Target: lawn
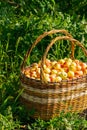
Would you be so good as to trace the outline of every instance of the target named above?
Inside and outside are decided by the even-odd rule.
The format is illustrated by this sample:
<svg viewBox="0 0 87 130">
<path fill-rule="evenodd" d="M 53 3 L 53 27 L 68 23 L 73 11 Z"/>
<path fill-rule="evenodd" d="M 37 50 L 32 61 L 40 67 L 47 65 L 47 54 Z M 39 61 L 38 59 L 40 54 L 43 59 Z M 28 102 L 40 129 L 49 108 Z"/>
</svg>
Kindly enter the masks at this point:
<svg viewBox="0 0 87 130">
<path fill-rule="evenodd" d="M 0 5 L 0 129 L 3 130 L 19 130 L 23 129 L 34 130 L 86 130 L 87 128 L 87 122 L 86 118 L 81 116 L 76 113 L 66 113 L 68 114 L 61 113 L 58 117 L 48 120 L 50 121 L 46 121 L 39 119 L 39 118 L 35 120 L 30 117 L 31 112 L 27 110 L 26 107 L 21 104 L 19 99 L 22 92 L 20 88 L 20 68 L 23 61 L 25 55 L 27 51 L 31 46 L 34 42 L 38 36 L 47 31 L 49 31 L 53 29 L 64 29 L 68 31 L 73 37 L 81 42 L 86 49 L 87 49 L 87 17 L 86 13 L 87 13 L 86 9 L 87 1 L 85 4 L 85 0 L 84 1 L 79 3 L 76 1 L 78 6 L 77 7 L 73 6 L 76 5 L 74 2 L 70 1 L 70 5 L 72 5 L 72 10 L 74 7 L 75 11 L 74 13 L 70 8 L 69 9 L 68 7 L 65 13 L 61 8 L 61 3 L 63 6 L 63 3 L 59 2 L 59 3 L 55 0 L 51 0 L 48 2 L 47 0 L 43 1 L 35 1 L 31 0 L 31 2 L 27 4 L 27 0 L 21 2 L 21 0 L 17 1 L 18 0 L 9 1 L 7 0 L 3 2 L 2 0 L 1 0 Z M 70 46 L 69 42 L 63 41 L 62 41 L 57 44 L 55 44 L 49 52 L 48 57 L 52 59 L 53 60 L 58 60 L 62 58 L 69 57 L 70 53 Z M 44 53 L 46 48 L 50 41 L 50 40 L 56 36 L 56 33 L 55 35 L 51 35 L 46 37 L 33 49 L 31 54 L 28 58 L 26 64 L 28 65 L 32 63 L 37 62 L 40 60 Z M 80 60 L 84 62 L 87 62 L 87 56 L 85 55 L 80 47 L 76 46 L 75 51 L 75 58 Z M 68 6 L 65 1 L 64 5 Z M 30 6 L 27 5 L 29 4 Z M 84 6 L 84 11 L 83 9 Z"/>
</svg>

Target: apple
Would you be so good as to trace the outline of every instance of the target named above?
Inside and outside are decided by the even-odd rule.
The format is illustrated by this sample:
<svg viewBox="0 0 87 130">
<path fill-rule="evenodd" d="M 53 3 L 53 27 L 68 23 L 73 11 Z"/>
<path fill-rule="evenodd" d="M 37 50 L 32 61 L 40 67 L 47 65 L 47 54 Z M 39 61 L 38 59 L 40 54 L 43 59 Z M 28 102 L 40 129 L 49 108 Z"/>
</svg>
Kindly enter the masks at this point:
<svg viewBox="0 0 87 130">
<path fill-rule="evenodd" d="M 62 73 L 61 71 L 59 75 L 62 79 L 66 79 L 67 78 L 67 74 L 64 70 Z"/>
<path fill-rule="evenodd" d="M 60 70 L 61 68 L 61 64 L 57 62 L 57 63 L 54 64 L 53 68 L 56 70 Z"/>
<path fill-rule="evenodd" d="M 81 66 L 78 64 L 77 63 L 76 69 L 77 71 L 81 70 Z"/>
<path fill-rule="evenodd" d="M 53 68 L 56 63 L 57 65 L 57 61 L 53 61 L 52 60 L 51 65 Z"/>
<path fill-rule="evenodd" d="M 74 78 L 74 72 L 70 70 L 68 73 L 68 78 Z"/>
<path fill-rule="evenodd" d="M 75 73 L 76 69 L 76 63 L 72 62 L 74 63 L 71 63 L 70 67 L 69 65 L 69 70 L 74 71 Z"/>
<path fill-rule="evenodd" d="M 51 61 L 48 59 L 46 59 L 45 64 L 48 68 L 49 67 L 51 66 Z"/>
<path fill-rule="evenodd" d="M 80 62 L 80 61 L 76 59 L 73 61 L 77 64 L 81 63 Z"/>
<path fill-rule="evenodd" d="M 77 64 L 73 61 L 72 60 L 71 66 L 75 66 L 75 68 Z"/>
<path fill-rule="evenodd" d="M 50 80 L 51 82 L 55 82 L 56 76 L 56 74 L 51 74 L 50 76 Z"/>
<path fill-rule="evenodd" d="M 37 68 L 36 71 L 39 75 L 40 73 L 40 68 Z"/>
<path fill-rule="evenodd" d="M 26 76 L 29 72 L 30 74 L 30 68 L 28 67 L 29 68 L 25 68 L 24 73 Z"/>
<path fill-rule="evenodd" d="M 51 72 L 51 74 L 57 74 L 58 72 L 56 69 L 52 69 Z"/>
<path fill-rule="evenodd" d="M 37 75 L 36 71 L 31 71 L 33 72 L 30 72 L 31 79 L 32 77 L 36 78 L 37 76 Z"/>
<path fill-rule="evenodd" d="M 55 82 L 59 82 L 63 79 L 59 76 L 58 76 L 55 78 Z"/>
<path fill-rule="evenodd" d="M 79 70 L 81 71 L 76 71 L 75 74 L 79 76 L 82 76 L 83 75 L 83 71 Z"/>
<path fill-rule="evenodd" d="M 87 67 L 87 64 L 85 63 L 80 62 L 82 63 L 80 63 L 82 71 L 85 71 Z"/>
<path fill-rule="evenodd" d="M 50 82 L 50 78 L 49 74 L 45 73 L 44 74 L 45 80 L 49 82 Z"/>
<path fill-rule="evenodd" d="M 60 59 L 59 61 L 61 65 L 62 63 L 62 66 L 65 62 L 65 60 L 64 59 Z"/>
<path fill-rule="evenodd" d="M 85 74 L 87 74 L 87 68 L 84 73 Z"/>
<path fill-rule="evenodd" d="M 44 70 L 45 73 L 49 74 L 51 72 L 50 68 L 46 67 Z"/>
</svg>

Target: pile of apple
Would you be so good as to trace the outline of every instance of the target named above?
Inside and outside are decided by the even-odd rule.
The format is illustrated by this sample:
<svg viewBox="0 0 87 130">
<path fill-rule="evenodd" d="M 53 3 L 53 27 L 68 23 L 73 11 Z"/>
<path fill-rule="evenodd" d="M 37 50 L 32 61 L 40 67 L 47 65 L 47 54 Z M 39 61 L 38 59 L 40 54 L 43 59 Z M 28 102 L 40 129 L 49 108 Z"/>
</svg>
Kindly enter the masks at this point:
<svg viewBox="0 0 87 130">
<path fill-rule="evenodd" d="M 67 80 L 65 79 L 69 80 L 73 78 L 76 78 L 87 74 L 87 64 L 81 61 L 76 59 L 74 60 L 73 60 L 70 58 L 63 58 L 65 59 L 61 59 L 57 61 L 51 61 L 48 59 L 46 59 L 44 66 L 44 76 L 46 80 L 46 81 L 51 82 L 60 82 L 62 80 Z M 24 74 L 28 77 L 34 79 L 40 80 L 40 73 L 41 61 L 38 62 L 40 63 L 34 63 L 29 67 L 28 67 L 24 70 Z"/>
</svg>

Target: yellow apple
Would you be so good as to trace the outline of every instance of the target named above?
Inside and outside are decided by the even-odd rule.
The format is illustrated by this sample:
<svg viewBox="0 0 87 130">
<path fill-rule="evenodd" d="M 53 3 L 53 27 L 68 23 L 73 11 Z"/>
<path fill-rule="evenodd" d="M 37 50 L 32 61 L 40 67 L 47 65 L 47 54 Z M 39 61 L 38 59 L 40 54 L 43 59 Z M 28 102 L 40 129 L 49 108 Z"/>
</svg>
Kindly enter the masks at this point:
<svg viewBox="0 0 87 130">
<path fill-rule="evenodd" d="M 53 61 L 52 60 L 51 65 L 53 68 L 56 63 L 57 65 L 57 61 Z"/>
<path fill-rule="evenodd" d="M 74 76 L 74 72 L 73 71 L 69 71 L 68 74 L 68 78 L 73 78 Z"/>
<path fill-rule="evenodd" d="M 72 65 L 70 65 L 69 70 L 74 71 L 75 73 L 76 69 L 76 66 Z"/>
<path fill-rule="evenodd" d="M 77 71 L 81 70 L 81 66 L 78 64 L 77 63 L 76 69 Z"/>
<path fill-rule="evenodd" d="M 46 81 L 50 82 L 50 78 L 49 74 L 45 73 L 44 74 Z"/>
<path fill-rule="evenodd" d="M 61 68 L 61 64 L 57 62 L 57 64 L 56 62 L 53 68 L 56 70 L 62 69 Z"/>
<path fill-rule="evenodd" d="M 58 76 L 55 78 L 55 82 L 59 82 L 63 79 L 59 76 Z"/>
<path fill-rule="evenodd" d="M 50 68 L 47 68 L 47 66 L 44 70 L 45 73 L 49 74 L 51 72 Z"/>
<path fill-rule="evenodd" d="M 63 59 L 61 59 L 59 60 L 60 64 L 64 64 L 65 62 L 65 60 Z"/>
<path fill-rule="evenodd" d="M 85 74 L 87 74 L 87 68 L 84 73 Z"/>
<path fill-rule="evenodd" d="M 58 72 L 56 69 L 52 69 L 51 72 L 51 74 L 57 74 Z"/>
<path fill-rule="evenodd" d="M 62 73 L 61 71 L 59 75 L 62 79 L 66 79 L 67 78 L 67 74 L 64 70 Z"/>
</svg>

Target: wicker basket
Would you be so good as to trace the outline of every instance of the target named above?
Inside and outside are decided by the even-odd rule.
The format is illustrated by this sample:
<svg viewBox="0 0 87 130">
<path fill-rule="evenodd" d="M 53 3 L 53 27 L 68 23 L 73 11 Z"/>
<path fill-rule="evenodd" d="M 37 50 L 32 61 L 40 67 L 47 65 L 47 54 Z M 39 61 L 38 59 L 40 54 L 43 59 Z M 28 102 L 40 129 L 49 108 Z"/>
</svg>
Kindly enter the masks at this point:
<svg viewBox="0 0 87 130">
<path fill-rule="evenodd" d="M 79 78 L 77 78 L 70 80 L 63 80 L 60 82 L 55 83 L 49 82 L 46 81 L 44 75 L 43 70 L 43 66 L 45 62 L 47 54 L 49 50 L 52 46 L 57 40 L 69 40 L 72 46 L 71 57 L 73 60 L 74 58 L 74 46 L 77 45 L 82 48 L 87 57 L 87 51 L 81 43 L 75 39 L 73 39 L 71 35 L 65 30 L 52 30 L 50 31 L 45 33 L 39 36 L 31 47 L 27 52 L 24 58 L 23 62 L 21 66 L 21 77 L 20 75 L 21 83 L 21 89 L 23 88 L 24 90 L 21 96 L 21 102 L 30 110 L 35 110 L 34 115 L 33 113 L 32 117 L 36 118 L 40 117 L 42 119 L 47 120 L 60 114 L 60 112 L 64 111 L 65 113 L 70 111 L 73 112 L 80 112 L 87 108 L 87 75 L 85 75 Z M 30 54 L 32 50 L 36 45 L 38 43 L 42 40 L 41 39 L 50 34 L 59 33 L 59 32 L 64 34 L 67 36 L 59 36 L 53 39 L 49 45 L 48 45 L 42 58 L 41 66 L 41 70 L 40 75 L 41 76 L 40 80 L 37 80 L 26 77 L 27 76 L 23 73 L 25 68 L 25 64 L 26 60 Z"/>
</svg>

